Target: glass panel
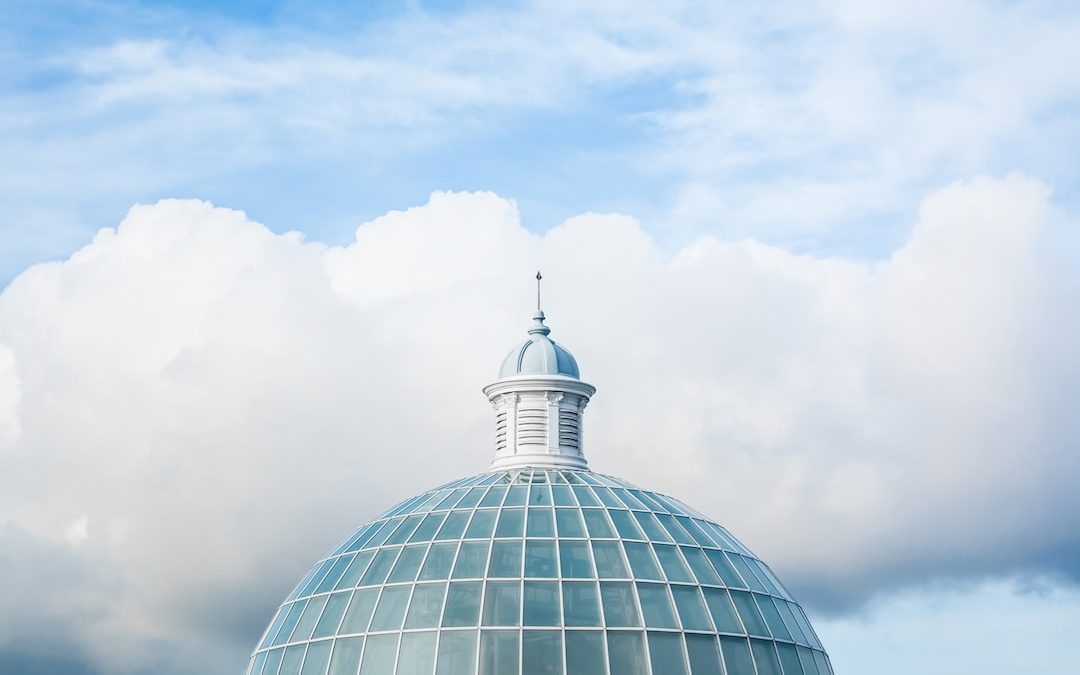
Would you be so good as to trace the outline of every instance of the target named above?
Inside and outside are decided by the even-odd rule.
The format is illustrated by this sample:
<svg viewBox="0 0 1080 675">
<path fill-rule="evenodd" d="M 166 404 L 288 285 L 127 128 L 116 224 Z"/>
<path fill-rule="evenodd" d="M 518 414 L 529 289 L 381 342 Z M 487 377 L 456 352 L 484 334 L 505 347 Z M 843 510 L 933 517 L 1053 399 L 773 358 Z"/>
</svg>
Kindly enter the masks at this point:
<svg viewBox="0 0 1080 675">
<path fill-rule="evenodd" d="M 796 619 L 802 631 L 812 646 L 819 648 L 822 646 L 813 631 L 801 608 L 797 605 L 792 603 L 788 603 L 789 608 Z"/>
<path fill-rule="evenodd" d="M 559 626 L 561 617 L 559 597 L 560 593 L 558 582 L 536 581 L 525 581 L 524 586 L 524 600 L 523 623 L 527 626 Z"/>
<path fill-rule="evenodd" d="M 668 596 L 666 584 L 644 583 L 638 583 L 637 588 L 646 626 L 662 628 L 679 628 L 678 624 Z"/>
<path fill-rule="evenodd" d="M 379 592 L 378 587 L 355 591 L 339 631 L 340 634 L 360 633 L 366 632 Z"/>
<path fill-rule="evenodd" d="M 751 559 L 747 559 L 748 563 L 752 566 L 758 577 L 765 585 L 769 594 L 783 597 L 787 595 L 781 587 L 778 581 L 768 568 L 759 560 Z"/>
<path fill-rule="evenodd" d="M 710 534 L 712 534 L 714 540 L 718 542 L 719 547 L 734 551 L 741 550 L 746 550 L 725 530 L 714 523 L 706 521 Z"/>
<path fill-rule="evenodd" d="M 548 506 L 552 505 L 551 487 L 545 484 L 540 485 L 533 485 L 530 491 L 529 498 L 529 506 Z"/>
<path fill-rule="evenodd" d="M 783 669 L 784 675 L 804 675 L 795 646 L 784 643 L 777 643 L 776 645 Z"/>
<path fill-rule="evenodd" d="M 396 675 L 431 675 L 435 661 L 436 632 L 432 631 L 406 633 L 402 635 Z"/>
<path fill-rule="evenodd" d="M 685 634 L 689 662 L 692 675 L 723 675 L 715 638 L 713 636 L 705 635 Z"/>
<path fill-rule="evenodd" d="M 415 580 L 418 571 L 427 549 L 427 545 L 421 545 L 417 546 L 409 546 L 403 549 L 391 574 L 388 579 L 388 583 L 402 582 L 411 582 Z"/>
<path fill-rule="evenodd" d="M 333 566 L 315 591 L 315 593 L 322 593 L 332 590 L 336 584 L 340 579 L 352 561 L 352 556 L 344 556 L 337 559 Z"/>
<path fill-rule="evenodd" d="M 322 615 L 316 627 L 314 634 L 314 638 L 327 637 L 333 635 L 337 632 L 338 626 L 346 609 L 351 596 L 351 592 L 339 592 L 330 596 Z"/>
<path fill-rule="evenodd" d="M 484 497 L 480 503 L 480 507 L 500 506 L 502 500 L 506 493 L 507 488 L 504 486 L 496 486 L 491 488 L 489 492 Z"/>
<path fill-rule="evenodd" d="M 400 630 L 412 588 L 412 586 L 396 586 L 384 588 L 370 628 L 371 632 L 390 630 Z"/>
<path fill-rule="evenodd" d="M 693 582 L 694 580 L 678 552 L 674 546 L 659 544 L 654 544 L 653 547 L 665 574 L 669 581 L 678 582 Z"/>
<path fill-rule="evenodd" d="M 493 543 L 491 557 L 488 572 L 488 577 L 520 577 L 522 564 L 522 540 L 500 540 Z"/>
<path fill-rule="evenodd" d="M 306 606 L 307 600 L 301 602 L 297 602 L 292 605 L 286 618 L 274 639 L 271 643 L 276 645 L 288 642 L 289 637 L 295 628 Z"/>
<path fill-rule="evenodd" d="M 326 640 L 319 642 L 314 642 L 309 645 L 303 666 L 302 675 L 325 675 L 330 658 L 333 640 Z"/>
<path fill-rule="evenodd" d="M 401 549 L 399 548 L 392 548 L 379 550 L 367 571 L 362 578 L 360 584 L 361 586 L 378 585 L 384 583 Z"/>
<path fill-rule="evenodd" d="M 749 593 L 741 591 L 731 591 L 732 598 L 744 625 L 750 635 L 769 637 L 769 633 L 762 617 L 751 597 Z"/>
<path fill-rule="evenodd" d="M 653 558 L 649 544 L 642 543 L 624 542 L 624 546 L 630 565 L 635 577 L 639 579 L 652 579 L 659 580 L 663 579 L 656 563 Z"/>
<path fill-rule="evenodd" d="M 419 577 L 420 580 L 435 580 L 448 578 L 454 560 L 457 547 L 457 543 L 432 544 Z"/>
<path fill-rule="evenodd" d="M 465 578 L 478 578 L 483 577 L 487 562 L 489 546 L 489 541 L 481 542 L 466 542 L 461 545 L 452 577 L 456 579 Z"/>
<path fill-rule="evenodd" d="M 335 589 L 345 589 L 355 587 L 375 554 L 375 550 L 369 550 L 358 553 L 348 568 L 336 585 Z"/>
<path fill-rule="evenodd" d="M 279 671 L 279 675 L 299 675 L 301 663 L 306 649 L 306 645 L 302 644 L 288 647 L 285 652 Z"/>
<path fill-rule="evenodd" d="M 312 598 L 308 603 L 301 618 L 289 639 L 291 641 L 306 640 L 310 638 L 317 622 L 327 601 L 328 596 L 319 596 L 321 597 Z"/>
<path fill-rule="evenodd" d="M 385 522 L 383 525 L 365 545 L 365 548 L 374 548 L 380 546 L 392 533 L 401 521 L 401 518 L 395 518 Z"/>
<path fill-rule="evenodd" d="M 608 631 L 607 636 L 610 670 L 613 675 L 646 675 L 647 673 L 644 645 L 641 632 Z"/>
<path fill-rule="evenodd" d="M 676 516 L 676 519 L 698 544 L 702 546 L 713 546 L 714 544 L 710 538 L 689 518 L 685 516 Z"/>
<path fill-rule="evenodd" d="M 803 668 L 804 675 L 819 675 L 811 650 L 800 646 L 797 649 L 801 664 Z"/>
<path fill-rule="evenodd" d="M 435 540 L 448 540 L 461 538 L 463 532 L 469 520 L 470 513 L 465 511 L 457 511 L 449 513 Z"/>
<path fill-rule="evenodd" d="M 565 640 L 566 666 L 569 675 L 606 675 L 603 635 L 602 631 L 565 631 Z"/>
<path fill-rule="evenodd" d="M 452 508 L 457 501 L 468 491 L 464 488 L 459 488 L 449 493 L 433 507 L 432 511 L 446 510 Z"/>
<path fill-rule="evenodd" d="M 559 508 L 555 510 L 559 538 L 566 538 L 585 537 L 585 534 L 580 515 L 578 510 L 566 508 Z"/>
<path fill-rule="evenodd" d="M 261 652 L 249 661 L 249 666 L 245 673 L 247 675 L 262 675 L 263 668 L 267 653 L 265 652 Z"/>
<path fill-rule="evenodd" d="M 436 675 L 472 675 L 475 671 L 475 662 L 477 639 L 477 630 L 469 631 L 442 631 L 439 639 L 438 656 Z"/>
<path fill-rule="evenodd" d="M 729 558 L 738 570 L 743 578 L 750 586 L 752 590 L 764 593 L 767 593 L 767 589 L 754 574 L 743 557 L 735 554 L 727 554 Z"/>
<path fill-rule="evenodd" d="M 755 595 L 754 597 L 770 631 L 775 639 L 791 640 L 791 636 L 776 609 L 770 597 L 761 595 Z"/>
<path fill-rule="evenodd" d="M 612 494 L 608 488 L 602 487 L 594 487 L 594 492 L 604 505 L 610 508 L 622 508 L 624 505 Z"/>
<path fill-rule="evenodd" d="M 830 667 L 824 654 L 820 651 L 815 650 L 813 653 L 814 659 L 819 675 L 833 675 Z"/>
<path fill-rule="evenodd" d="M 524 486 L 515 486 L 510 487 L 503 506 L 524 506 L 526 498 L 526 492 L 527 488 Z"/>
<path fill-rule="evenodd" d="M 753 639 L 750 641 L 754 659 L 755 659 L 759 675 L 781 675 L 780 666 L 777 655 L 773 647 L 773 642 L 764 640 Z"/>
<path fill-rule="evenodd" d="M 488 581 L 484 600 L 483 619 L 483 626 L 518 626 L 520 613 L 520 584 L 516 581 Z"/>
<path fill-rule="evenodd" d="M 810 644 L 809 640 L 805 636 L 788 603 L 779 599 L 774 599 L 773 601 L 785 622 L 790 632 L 796 641 L 803 644 Z"/>
<path fill-rule="evenodd" d="M 601 626 L 598 592 L 594 582 L 564 582 L 562 586 L 564 621 L 565 626 Z"/>
<path fill-rule="evenodd" d="M 647 506 L 649 510 L 661 512 L 666 512 L 667 510 L 664 506 L 649 494 L 639 490 L 631 489 L 630 492 L 640 501 Z"/>
<path fill-rule="evenodd" d="M 394 633 L 372 636 L 368 637 L 364 651 L 360 675 L 385 675 L 392 672 L 394 667 L 399 634 Z"/>
<path fill-rule="evenodd" d="M 280 630 L 282 624 L 294 605 L 283 605 L 278 611 L 274 620 L 271 625 L 266 631 L 264 638 L 258 648 L 265 648 L 269 646 L 273 643 L 273 639 Z"/>
<path fill-rule="evenodd" d="M 403 544 L 418 526 L 420 522 L 425 516 L 419 515 L 410 515 L 385 542 L 386 545 Z"/>
<path fill-rule="evenodd" d="M 719 638 L 726 669 L 729 674 L 754 673 L 754 668 L 746 638 L 740 638 L 725 636 L 720 636 Z"/>
<path fill-rule="evenodd" d="M 572 489 L 580 505 L 584 507 L 591 507 L 600 505 L 592 493 L 590 489 L 584 486 L 574 485 Z"/>
<path fill-rule="evenodd" d="M 285 649 L 279 648 L 267 652 L 267 659 L 263 671 L 263 675 L 274 675 L 278 672 Z"/>
<path fill-rule="evenodd" d="M 634 510 L 641 509 L 645 509 L 649 508 L 646 506 L 632 495 L 629 490 L 622 488 L 612 488 L 612 491 L 620 501 L 622 501 L 628 508 Z"/>
<path fill-rule="evenodd" d="M 705 553 L 715 569 L 723 580 L 725 585 L 730 588 L 741 589 L 747 588 L 746 584 L 743 583 L 727 559 L 721 551 L 712 549 L 706 549 Z"/>
<path fill-rule="evenodd" d="M 498 525 L 495 536 L 500 538 L 511 537 L 519 538 L 523 536 L 524 512 L 522 509 L 508 509 L 501 512 Z"/>
<path fill-rule="evenodd" d="M 589 553 L 589 544 L 585 541 L 560 541 L 559 546 L 561 574 L 563 578 L 593 578 L 592 564 Z"/>
<path fill-rule="evenodd" d="M 378 527 L 377 523 L 369 523 L 361 528 L 347 547 L 346 551 L 356 551 L 362 548 L 375 533 Z"/>
<path fill-rule="evenodd" d="M 629 576 L 618 541 L 593 541 L 591 542 L 597 570 L 599 578 L 628 578 Z"/>
<path fill-rule="evenodd" d="M 631 584 L 627 582 L 600 582 L 602 602 L 606 627 L 639 627 L 641 623 Z"/>
<path fill-rule="evenodd" d="M 437 626 L 446 590 L 446 583 L 436 583 L 432 584 L 418 584 L 415 588 L 409 609 L 405 625 L 406 628 L 432 628 Z"/>
<path fill-rule="evenodd" d="M 740 633 L 745 632 L 736 614 L 727 591 L 715 588 L 702 588 L 704 595 L 717 632 Z"/>
<path fill-rule="evenodd" d="M 478 624 L 482 583 L 478 581 L 471 582 L 454 582 L 450 584 L 446 601 L 442 624 L 445 627 L 474 626 Z"/>
<path fill-rule="evenodd" d="M 683 544 L 695 545 L 697 542 L 685 532 L 685 530 L 677 523 L 673 517 L 667 514 L 661 514 L 656 514 L 658 520 L 664 528 L 678 543 Z"/>
<path fill-rule="evenodd" d="M 535 631 L 525 630 L 522 636 L 522 675 L 561 675 L 563 671 L 563 654 L 562 635 L 560 631 Z"/>
<path fill-rule="evenodd" d="M 614 531 L 607 518 L 604 511 L 599 509 L 584 509 L 582 512 L 590 537 L 597 538 L 614 538 Z"/>
<path fill-rule="evenodd" d="M 519 633 L 515 630 L 489 630 L 481 632 L 480 643 L 480 675 L 505 675 L 517 673 L 519 669 Z"/>
<path fill-rule="evenodd" d="M 477 505 L 481 498 L 486 492 L 487 488 L 483 487 L 474 487 L 455 506 L 456 509 L 470 509 Z"/>
<path fill-rule="evenodd" d="M 479 510 L 475 512 L 465 535 L 465 539 L 486 539 L 491 537 L 492 530 L 494 526 L 496 515 L 496 511 L 490 510 Z"/>
<path fill-rule="evenodd" d="M 687 630 L 698 630 L 711 631 L 712 627 L 698 588 L 694 586 L 673 585 L 670 587 L 683 628 Z"/>
<path fill-rule="evenodd" d="M 557 560 L 555 542 L 548 540 L 527 540 L 525 548 L 525 577 L 557 577 L 556 564 Z"/>
<path fill-rule="evenodd" d="M 427 516 L 409 539 L 410 542 L 426 542 L 431 540 L 442 524 L 446 517 L 446 513 L 432 513 Z"/>
<path fill-rule="evenodd" d="M 720 585 L 720 580 L 715 571 L 709 563 L 701 549 L 684 546 L 680 549 L 683 555 L 697 579 L 698 583 L 705 584 Z"/>
<path fill-rule="evenodd" d="M 528 512 L 527 537 L 553 537 L 555 533 L 554 528 L 553 513 L 551 509 L 547 508 L 530 508 Z"/>
<path fill-rule="evenodd" d="M 687 675 L 681 637 L 679 633 L 671 633 L 649 632 L 648 637 L 652 675 Z"/>
<path fill-rule="evenodd" d="M 621 538 L 626 539 L 644 539 L 643 535 L 628 511 L 622 510 L 612 510 L 608 512 Z"/>
<path fill-rule="evenodd" d="M 573 498 L 570 487 L 563 485 L 557 485 L 552 488 L 553 492 L 554 502 L 556 506 L 576 506 L 576 502 Z"/>
<path fill-rule="evenodd" d="M 648 512 L 639 511 L 632 513 L 646 534 L 647 538 L 654 541 L 665 542 L 672 542 L 671 538 L 667 533 L 660 525 L 652 514 Z"/>
</svg>

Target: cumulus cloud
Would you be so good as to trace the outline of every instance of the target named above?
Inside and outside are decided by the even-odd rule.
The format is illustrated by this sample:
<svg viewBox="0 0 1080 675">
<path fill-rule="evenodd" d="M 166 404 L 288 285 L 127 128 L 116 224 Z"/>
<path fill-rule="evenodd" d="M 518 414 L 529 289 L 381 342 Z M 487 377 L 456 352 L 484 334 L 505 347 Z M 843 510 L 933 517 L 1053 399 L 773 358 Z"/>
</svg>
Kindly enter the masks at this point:
<svg viewBox="0 0 1080 675">
<path fill-rule="evenodd" d="M 664 251 L 628 216 L 583 214 L 538 236 L 521 227 L 515 203 L 490 193 L 434 193 L 427 204 L 361 224 L 353 243 L 339 248 L 272 233 L 240 212 L 176 199 L 138 207 L 65 261 L 29 267 L 0 296 L 0 429 L 12 429 L 0 451 L 0 533 L 5 541 L 0 594 L 35 593 L 0 610 L 0 644 L 61 644 L 107 672 L 234 673 L 281 595 L 334 540 L 393 502 L 437 483 L 484 470 L 492 452 L 492 415 L 480 392 L 528 322 L 532 269 L 543 266 L 553 335 L 572 348 L 598 393 L 588 411 L 588 455 L 595 468 L 677 495 L 729 526 L 817 606 L 848 607 L 884 591 L 946 577 L 1077 571 L 1076 491 L 1078 426 L 1069 404 L 1079 392 L 1077 289 L 1058 249 L 1047 187 L 1022 175 L 954 184 L 926 198 L 908 242 L 883 261 L 867 262 L 799 255 L 763 243 L 702 238 L 675 252 Z"/>
</svg>

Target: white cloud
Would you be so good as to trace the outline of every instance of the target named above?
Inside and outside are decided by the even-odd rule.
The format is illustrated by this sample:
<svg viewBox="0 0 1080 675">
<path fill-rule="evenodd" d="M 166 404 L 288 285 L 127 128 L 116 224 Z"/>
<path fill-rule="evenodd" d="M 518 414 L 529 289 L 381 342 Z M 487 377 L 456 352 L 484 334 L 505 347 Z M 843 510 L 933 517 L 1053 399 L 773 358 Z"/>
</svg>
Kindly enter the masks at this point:
<svg viewBox="0 0 1080 675">
<path fill-rule="evenodd" d="M 8 425 L 22 430 L 0 454 L 0 533 L 18 554 L 0 562 L 53 561 L 0 578 L 0 595 L 16 582 L 41 588 L 40 597 L 0 609 L 0 644 L 58 634 L 109 671 L 232 672 L 286 588 L 336 539 L 400 497 L 486 467 L 491 453 L 491 413 L 480 392 L 528 322 L 533 269 L 543 266 L 553 335 L 571 347 L 598 393 L 587 413 L 592 466 L 679 496 L 728 525 L 800 590 L 819 601 L 856 602 L 888 589 L 942 577 L 1065 569 L 1079 542 L 1063 514 L 1079 514 L 1077 427 L 1071 407 L 1080 378 L 1076 283 L 1047 244 L 1055 235 L 1044 184 L 1019 176 L 954 184 L 927 198 L 909 242 L 878 264 L 799 255 L 763 243 L 702 238 L 673 254 L 666 253 L 628 216 L 584 214 L 538 237 L 522 228 L 514 203 L 489 193 L 435 193 L 427 205 L 387 215 L 359 227 L 354 244 L 334 248 L 269 231 L 240 213 L 189 200 L 140 206 L 69 259 L 26 269 L 0 296 L 0 342 L 17 368 L 21 399 Z M 80 544 L 55 548 L 63 531 Z"/>
<path fill-rule="evenodd" d="M 0 344 L 0 450 L 12 443 L 19 437 L 20 427 L 18 419 L 18 408 L 21 395 L 21 388 L 15 364 L 15 355 L 11 350 Z"/>
<path fill-rule="evenodd" d="M 0 166 L 0 227 L 10 228 L 21 249 L 51 255 L 74 240 L 53 233 L 115 212 L 117 194 L 131 202 L 143 195 L 259 192 L 268 203 L 302 171 L 311 181 L 404 182 L 401 166 L 423 187 L 486 187 L 513 181 L 523 201 L 555 194 L 586 205 L 643 203 L 649 223 L 693 235 L 700 232 L 802 244 L 804 250 L 871 248 L 875 256 L 901 238 L 897 223 L 926 187 L 967 175 L 1025 169 L 1066 185 L 1076 184 L 1076 170 L 1060 153 L 1080 136 L 1072 106 L 1080 86 L 1075 45 L 1080 44 L 1080 18 L 1070 6 L 908 2 L 864 4 L 841 1 L 704 6 L 694 3 L 604 3 L 550 2 L 429 14 L 417 8 L 370 22 L 351 22 L 347 12 L 330 28 L 300 21 L 254 26 L 183 18 L 201 30 L 176 32 L 176 10 L 142 10 L 137 20 L 101 8 L 110 38 L 86 34 L 21 56 L 13 86 L 0 90 L 0 153 L 14 160 Z M 594 190 L 579 190 L 581 176 L 596 177 Z M 648 195 L 632 194 L 642 184 L 653 186 Z M 511 176 L 500 175 L 490 167 L 512 167 Z"/>
</svg>

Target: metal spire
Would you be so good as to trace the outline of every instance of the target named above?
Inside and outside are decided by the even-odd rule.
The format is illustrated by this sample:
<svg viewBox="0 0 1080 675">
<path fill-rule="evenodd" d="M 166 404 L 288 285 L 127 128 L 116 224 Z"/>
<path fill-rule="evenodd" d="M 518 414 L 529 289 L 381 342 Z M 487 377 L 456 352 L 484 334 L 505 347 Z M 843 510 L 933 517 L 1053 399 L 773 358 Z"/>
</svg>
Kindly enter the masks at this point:
<svg viewBox="0 0 1080 675">
<path fill-rule="evenodd" d="M 540 270 L 538 270 L 536 275 L 537 285 L 537 312 L 541 311 L 541 284 L 542 276 Z"/>
</svg>

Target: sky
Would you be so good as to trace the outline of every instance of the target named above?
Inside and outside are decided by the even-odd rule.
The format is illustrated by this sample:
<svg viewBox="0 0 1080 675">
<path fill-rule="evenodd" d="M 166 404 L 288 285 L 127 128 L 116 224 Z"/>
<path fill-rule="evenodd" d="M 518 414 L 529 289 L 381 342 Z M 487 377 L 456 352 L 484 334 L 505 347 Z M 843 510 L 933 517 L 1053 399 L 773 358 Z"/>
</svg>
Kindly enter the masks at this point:
<svg viewBox="0 0 1080 675">
<path fill-rule="evenodd" d="M 239 672 L 274 609 L 311 564 L 351 529 L 408 496 L 486 468 L 492 453 L 490 407 L 480 392 L 529 323 L 535 270 L 542 267 L 551 336 L 571 348 L 597 393 L 587 410 L 587 455 L 594 469 L 676 496 L 722 523 L 772 566 L 808 611 L 839 673 L 1074 673 L 1080 658 L 1080 423 L 1074 411 L 1080 388 L 1080 163 L 1080 12 L 1069 2 L 537 2 L 0 2 L 0 673 L 219 675 Z"/>
</svg>

